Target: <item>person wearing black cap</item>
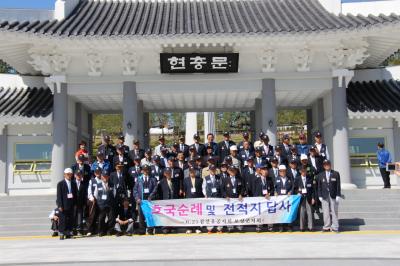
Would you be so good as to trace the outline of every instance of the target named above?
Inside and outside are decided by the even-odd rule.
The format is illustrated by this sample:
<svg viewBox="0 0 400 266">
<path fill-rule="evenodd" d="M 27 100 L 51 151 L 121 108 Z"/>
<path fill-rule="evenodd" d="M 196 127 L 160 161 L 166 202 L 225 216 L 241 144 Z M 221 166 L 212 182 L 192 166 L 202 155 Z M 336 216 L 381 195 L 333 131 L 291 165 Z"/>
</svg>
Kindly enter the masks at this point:
<svg viewBox="0 0 400 266">
<path fill-rule="evenodd" d="M 144 158 L 145 156 L 145 150 L 140 147 L 140 141 L 138 139 L 134 139 L 136 140 L 133 140 L 133 146 L 132 150 L 129 151 L 129 157 L 131 161 L 133 161 L 135 157 L 140 157 L 140 159 Z"/>
<path fill-rule="evenodd" d="M 134 228 L 134 214 L 133 209 L 129 204 L 129 199 L 125 197 L 122 201 L 122 205 L 119 207 L 117 213 L 116 211 L 116 216 L 114 230 L 116 231 L 116 235 L 117 237 L 122 236 L 124 233 L 128 236 L 132 236 Z"/>
<path fill-rule="evenodd" d="M 109 161 L 105 160 L 105 156 L 103 152 L 99 151 L 97 154 L 97 160 L 93 163 L 91 167 L 92 173 L 93 173 L 95 169 L 100 168 L 103 170 L 107 171 L 111 171 L 111 165 Z M 93 177 L 93 174 L 92 175 Z"/>
<path fill-rule="evenodd" d="M 284 166 L 288 167 L 288 155 L 283 154 L 282 150 L 283 148 L 283 146 L 281 145 L 277 145 L 275 148 L 275 156 L 278 160 L 278 165 L 286 165 Z"/>
<path fill-rule="evenodd" d="M 289 170 L 287 171 L 287 175 L 290 179 L 295 180 L 295 179 L 300 173 L 298 169 L 298 163 L 297 159 L 291 159 L 291 160 L 289 164 Z"/>
<path fill-rule="evenodd" d="M 227 173 L 228 167 L 228 166 L 226 162 L 222 162 L 222 164 L 220 166 L 220 174 L 221 180 L 229 176 L 228 171 Z"/>
<path fill-rule="evenodd" d="M 140 165 L 141 163 L 141 166 L 148 165 L 146 166 L 151 166 L 152 164 L 152 151 L 149 147 L 148 150 L 147 148 L 145 152 L 145 156 L 146 157 L 142 158 Z"/>
<path fill-rule="evenodd" d="M 120 135 L 119 135 L 117 140 L 117 144 L 115 148 L 118 149 L 118 148 L 122 148 L 124 156 L 129 157 L 129 150 L 130 152 L 129 146 L 128 146 L 124 144 L 125 142 L 125 138 L 123 134 L 121 132 Z"/>
<path fill-rule="evenodd" d="M 282 143 L 283 144 L 279 145 L 281 149 L 281 155 L 286 158 L 288 158 L 291 153 L 290 151 L 291 147 L 290 142 L 290 138 L 289 134 L 284 134 L 282 138 Z"/>
<path fill-rule="evenodd" d="M 315 142 L 314 146 L 316 147 L 318 153 L 323 159 L 324 160 L 329 160 L 330 158 L 328 148 L 323 142 L 322 137 L 322 135 L 320 131 L 316 131 L 318 132 L 315 132 L 314 137 Z"/>
<path fill-rule="evenodd" d="M 218 156 L 218 144 L 214 142 L 214 134 L 210 133 L 208 133 L 207 136 L 207 142 L 205 144 L 206 148 L 208 147 L 212 147 L 212 152 L 213 156 Z"/>
<path fill-rule="evenodd" d="M 89 164 L 84 163 L 85 161 L 85 156 L 82 154 L 80 154 L 77 158 L 76 163 L 71 166 L 71 168 L 75 174 L 76 171 L 80 171 L 82 174 L 83 179 L 83 183 L 87 186 L 91 178 L 92 174 L 92 172 Z"/>
<path fill-rule="evenodd" d="M 210 174 L 210 172 L 209 168 L 211 165 L 216 166 L 217 161 L 216 160 L 214 157 L 208 157 L 208 160 L 202 165 L 206 165 L 202 168 L 201 172 L 201 176 L 203 179 Z M 216 172 L 218 175 L 220 172 L 220 171 L 217 167 Z"/>
<path fill-rule="evenodd" d="M 300 217 L 300 229 L 303 233 L 305 231 L 306 221 L 307 223 L 309 231 L 313 231 L 314 227 L 314 220 L 312 208 L 315 203 L 316 194 L 315 191 L 315 187 L 313 178 L 307 174 L 308 170 L 307 166 L 302 166 L 300 170 L 300 174 L 295 178 L 294 185 L 295 186 L 294 190 L 294 194 L 297 194 L 301 196 L 301 201 L 299 209 Z"/>
<path fill-rule="evenodd" d="M 74 213 L 75 220 L 74 223 L 74 234 L 77 234 L 82 235 L 83 233 L 86 216 L 87 190 L 87 185 L 84 181 L 83 179 L 82 172 L 78 170 L 77 169 L 74 173 L 74 178 L 73 182 L 76 184 L 77 192 L 76 205 Z"/>
<path fill-rule="evenodd" d="M 219 143 L 218 144 L 218 155 L 221 161 L 227 156 L 230 155 L 230 147 L 237 144 L 230 139 L 230 135 L 227 131 L 223 133 L 223 138 L 225 139 Z"/>
<path fill-rule="evenodd" d="M 247 142 L 248 144 L 248 150 L 252 153 L 254 153 L 254 146 L 251 140 L 250 139 L 250 134 L 247 132 L 243 132 L 242 134 L 243 140 L 239 142 L 238 147 L 239 155 L 244 148 L 244 143 Z"/>
<path fill-rule="evenodd" d="M 316 146 L 311 146 L 310 149 L 310 154 L 308 159 L 310 166 L 311 166 L 314 173 L 316 175 L 322 171 L 323 169 L 323 164 L 322 166 L 323 161 L 323 157 L 320 155 L 318 153 Z"/>
<path fill-rule="evenodd" d="M 182 134 L 179 138 L 179 144 L 178 142 L 179 148 L 177 149 L 181 152 L 183 152 L 185 158 L 187 158 L 189 155 L 189 147 L 186 143 L 185 145 L 185 138 Z"/>
<path fill-rule="evenodd" d="M 135 181 L 136 183 L 137 178 L 141 173 L 141 167 L 142 169 L 141 162 L 141 158 L 138 156 L 137 156 L 133 158 L 133 166 L 132 166 L 128 169 L 127 178 L 128 179 L 126 183 L 127 187 L 127 189 L 129 192 L 133 188 Z"/>
<path fill-rule="evenodd" d="M 145 165 L 142 170 L 142 174 L 138 178 L 133 190 L 133 195 L 137 205 L 139 220 L 139 234 L 145 234 L 145 233 L 153 235 L 154 233 L 154 228 L 146 228 L 145 219 L 141 207 L 142 200 L 146 200 L 150 199 L 151 200 L 150 196 L 153 192 L 153 191 L 157 189 L 157 179 L 150 174 L 150 167 Z"/>
<path fill-rule="evenodd" d="M 169 151 L 167 147 L 166 146 L 162 146 L 164 147 L 161 147 L 161 151 L 160 162 L 161 167 L 164 168 L 168 165 L 168 158 L 172 156 Z"/>
<path fill-rule="evenodd" d="M 163 176 L 165 177 L 164 171 L 168 169 L 171 173 L 172 185 L 173 183 L 174 191 L 179 194 L 177 195 L 183 196 L 183 184 L 184 174 L 182 170 L 178 167 L 176 166 L 175 162 L 175 158 L 171 156 L 171 157 L 168 158 L 168 162 L 167 169 L 166 167 L 163 171 Z"/>
<path fill-rule="evenodd" d="M 95 234 L 96 230 L 97 229 L 95 225 L 97 220 L 98 214 L 98 207 L 96 199 L 94 195 L 94 192 L 96 188 L 98 183 L 101 183 L 101 176 L 102 168 L 98 167 L 94 170 L 94 174 L 92 178 L 89 182 L 87 193 L 88 197 L 87 206 L 87 236 L 92 236 L 90 235 Z"/>
<path fill-rule="evenodd" d="M 150 198 L 152 200 L 156 199 L 161 200 L 165 200 L 178 199 L 180 198 L 179 193 L 180 191 L 179 186 L 179 182 L 177 187 L 173 177 L 172 176 L 172 168 L 166 167 L 163 172 L 164 177 L 162 178 L 158 184 L 156 189 L 151 193 Z M 174 228 L 170 227 L 162 227 L 162 231 L 164 234 L 168 234 L 174 230 Z"/>
<path fill-rule="evenodd" d="M 271 164 L 271 168 L 267 171 L 269 171 L 269 175 L 275 183 L 276 178 L 278 178 L 279 174 L 279 172 L 278 165 L 279 167 L 278 158 L 276 157 L 272 157 L 270 162 Z"/>
<path fill-rule="evenodd" d="M 203 179 L 196 175 L 196 170 L 194 167 L 190 167 L 192 168 L 189 168 L 189 177 L 185 177 L 183 183 L 183 190 L 185 198 L 202 198 L 204 197 L 203 193 L 202 188 Z M 201 233 L 201 232 L 200 228 L 196 227 L 195 229 L 197 234 Z M 192 233 L 192 229 L 187 229 L 186 233 L 188 234 Z"/>
<path fill-rule="evenodd" d="M 196 151 L 196 154 L 200 156 L 204 156 L 206 154 L 206 150 L 205 145 L 200 143 L 200 135 L 197 133 L 193 135 L 194 144 L 190 145 L 190 147 L 194 147 Z"/>
<path fill-rule="evenodd" d="M 113 184 L 109 180 L 110 175 L 108 171 L 103 170 L 101 176 L 101 182 L 98 182 L 94 192 L 94 196 L 96 199 L 99 211 L 98 220 L 98 234 L 100 237 L 107 234 L 111 234 L 111 230 L 113 229 L 115 221 L 114 214 L 114 209 L 115 205 L 114 198 L 114 188 Z"/>
<path fill-rule="evenodd" d="M 250 156 L 247 158 L 246 165 L 243 169 L 241 175 L 246 186 L 247 193 L 250 197 L 254 195 L 254 187 L 255 181 L 257 176 L 256 169 L 254 166 L 254 160 L 252 156 Z"/>
<path fill-rule="evenodd" d="M 253 195 L 251 196 L 258 197 L 264 197 L 269 200 L 269 197 L 274 195 L 274 183 L 272 179 L 268 174 L 268 170 L 267 165 L 257 165 L 256 168 L 260 169 L 260 175 L 254 180 L 253 189 Z M 258 225 L 257 224 L 256 229 L 257 233 L 262 231 L 262 225 Z M 270 231 L 274 230 L 272 225 L 268 225 L 268 230 Z"/>
<path fill-rule="evenodd" d="M 202 190 L 205 197 L 206 198 L 220 198 L 222 197 L 221 192 L 221 180 L 220 176 L 216 173 L 217 169 L 215 165 L 209 165 L 209 175 L 205 176 L 202 186 Z M 214 231 L 215 227 L 211 226 L 212 227 L 207 227 L 208 233 L 212 233 Z M 223 227 L 218 225 L 217 230 L 219 233 L 222 232 Z"/>
<path fill-rule="evenodd" d="M 115 156 L 116 152 L 115 148 L 112 144 L 111 146 L 111 137 L 108 135 L 107 135 L 103 137 L 103 144 L 101 144 L 98 148 L 98 153 L 102 153 L 104 156 L 104 158 L 105 160 L 110 162 L 111 164 L 113 161 L 113 157 Z"/>
<path fill-rule="evenodd" d="M 323 218 L 324 221 L 323 232 L 329 232 L 327 231 L 338 232 L 339 230 L 338 213 L 338 209 L 339 203 L 341 196 L 341 187 L 340 174 L 336 171 L 331 168 L 331 162 L 328 160 L 324 160 L 323 165 L 324 171 L 318 174 L 317 183 L 318 187 L 317 191 L 319 200 L 322 204 Z"/>
<path fill-rule="evenodd" d="M 389 189 L 391 188 L 390 177 L 390 173 L 386 168 L 387 164 L 392 162 L 392 160 L 391 155 L 389 151 L 385 149 L 384 143 L 378 143 L 377 146 L 378 150 L 377 151 L 377 157 L 379 169 L 381 174 L 384 185 L 383 189 Z"/>
<path fill-rule="evenodd" d="M 162 156 L 161 155 L 161 148 L 165 146 L 165 139 L 163 135 L 160 135 L 158 139 L 159 141 L 159 145 L 157 145 L 154 149 L 154 155 Z"/>
<path fill-rule="evenodd" d="M 297 165 L 299 165 L 300 159 L 300 155 L 298 153 L 296 146 L 294 146 L 294 145 L 290 147 L 290 154 L 287 159 L 287 160 L 290 164 L 291 161 L 296 161 Z"/>
<path fill-rule="evenodd" d="M 213 160 L 217 159 L 216 156 L 213 155 L 213 151 L 211 146 L 207 146 L 206 148 L 206 152 L 204 156 L 203 157 L 203 165 L 208 165 L 208 163 L 209 159 L 213 159 Z M 212 163 L 214 164 L 217 162 Z"/>
<path fill-rule="evenodd" d="M 76 206 L 77 192 L 76 184 L 72 181 L 73 173 L 71 168 L 66 168 L 64 171 L 64 179 L 60 181 L 57 185 L 57 198 L 56 202 L 59 213 L 59 228 L 60 240 L 64 240 L 65 237 L 70 238 L 72 237 L 72 233 L 74 222 L 74 210 Z"/>
<path fill-rule="evenodd" d="M 247 194 L 246 190 L 245 185 L 242 179 L 238 174 L 238 169 L 232 166 L 231 165 L 228 169 L 228 175 L 227 177 L 222 179 L 221 186 L 221 196 L 229 201 L 230 198 L 237 198 L 241 201 L 246 195 Z M 228 227 L 228 232 L 233 232 L 234 228 L 234 226 L 227 225 L 227 229 Z M 240 231 L 244 230 L 243 229 L 243 226 L 239 225 L 235 227 Z"/>
<path fill-rule="evenodd" d="M 113 169 L 111 170 L 115 170 L 117 164 L 118 165 L 122 165 L 123 167 L 122 171 L 126 174 L 131 164 L 128 154 L 125 153 L 124 148 L 123 146 L 117 146 L 116 150 L 117 152 L 116 156 L 113 157 Z"/>
<path fill-rule="evenodd" d="M 160 157 L 158 155 L 154 155 L 153 158 L 153 163 L 151 167 L 150 166 L 151 171 L 150 173 L 152 177 L 153 177 L 158 181 L 163 177 L 162 172 L 164 168 L 164 166 L 163 168 L 160 161 Z"/>
<path fill-rule="evenodd" d="M 241 162 L 241 166 L 242 168 L 246 166 L 247 164 L 247 159 L 250 157 L 254 157 L 254 153 L 250 148 L 250 142 L 246 141 L 243 141 L 241 145 L 242 145 L 239 154 L 238 158 L 239 157 Z"/>
<path fill-rule="evenodd" d="M 269 161 L 263 155 L 263 148 L 261 146 L 257 146 L 255 149 L 254 163 L 255 165 L 260 164 L 260 165 L 263 164 L 263 165 L 265 164 L 269 165 Z"/>
<path fill-rule="evenodd" d="M 114 195 L 115 199 L 115 204 L 119 207 L 120 207 L 124 198 L 128 196 L 127 189 L 127 182 L 131 182 L 133 180 L 128 179 L 123 169 L 124 169 L 124 165 L 120 164 L 116 164 L 116 171 L 112 172 L 110 176 L 110 180 L 114 186 L 116 194 Z M 133 184 L 130 184 L 129 187 L 133 187 Z"/>
<path fill-rule="evenodd" d="M 273 146 L 269 144 L 269 142 L 270 140 L 268 135 L 264 133 L 260 133 L 260 137 L 261 143 L 260 147 L 262 147 L 262 154 L 265 158 L 269 159 L 274 156 L 274 151 Z"/>
<path fill-rule="evenodd" d="M 170 146 L 169 154 L 168 152 L 169 157 L 172 156 L 176 158 L 178 153 L 179 153 L 179 143 L 175 142 L 174 142 L 172 146 Z"/>
<path fill-rule="evenodd" d="M 292 195 L 294 191 L 294 180 L 288 177 L 287 174 L 287 169 L 285 165 L 279 165 L 279 175 L 275 180 L 275 186 L 274 190 L 275 192 L 275 196 L 290 195 Z M 292 231 L 292 227 L 291 224 L 279 224 L 279 232 L 282 232 L 287 229 L 290 233 Z"/>
</svg>

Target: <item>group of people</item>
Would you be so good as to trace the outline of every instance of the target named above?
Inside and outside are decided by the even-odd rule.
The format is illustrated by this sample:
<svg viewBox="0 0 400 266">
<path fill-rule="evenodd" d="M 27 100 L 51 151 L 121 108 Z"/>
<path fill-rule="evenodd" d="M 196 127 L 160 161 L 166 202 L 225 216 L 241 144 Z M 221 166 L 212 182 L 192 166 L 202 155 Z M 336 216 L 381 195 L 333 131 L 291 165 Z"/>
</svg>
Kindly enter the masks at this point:
<svg viewBox="0 0 400 266">
<path fill-rule="evenodd" d="M 270 146 L 268 134 L 261 132 L 257 141 L 253 143 L 250 139 L 249 133 L 244 132 L 242 141 L 237 144 L 231 140 L 229 132 L 223 132 L 223 141 L 215 143 L 213 134 L 208 134 L 206 143 L 201 143 L 199 134 L 193 135 L 193 145 L 187 145 L 183 136 L 179 137 L 179 141 L 167 148 L 164 136 L 159 136 L 159 144 L 153 149 L 142 149 L 138 140 L 134 140 L 132 150 L 127 146 L 122 135 L 118 138 L 118 142 L 114 147 L 109 136 L 104 136 L 104 143 L 100 145 L 94 162 L 89 162 L 89 155 L 86 149 L 86 143 L 82 142 L 76 154 L 76 163 L 64 171 L 64 179 L 57 184 L 57 207 L 50 215 L 55 236 L 59 234 L 60 239 L 70 238 L 77 234 L 89 236 L 96 234 L 102 236 L 109 234 L 123 235 L 142 234 L 155 234 L 155 228 L 148 227 L 140 205 L 143 200 L 164 200 L 188 198 L 236 198 L 241 200 L 245 197 L 266 197 L 297 194 L 302 196 L 299 209 L 300 231 L 314 231 L 314 212 L 318 212 L 322 208 L 324 223 L 323 232 L 331 231 L 338 232 L 338 205 L 341 194 L 340 174 L 331 169 L 328 148 L 323 142 L 321 132 L 314 133 L 314 143 L 309 145 L 305 134 L 300 134 L 298 144 L 292 145 L 290 136 L 285 134 L 280 145 Z M 187 233 L 208 231 L 208 233 L 239 230 L 243 230 L 242 226 L 228 227 L 187 228 Z M 292 231 L 291 224 L 267 225 L 256 225 L 256 231 L 260 232 L 265 229 L 269 231 Z M 161 230 L 165 234 L 175 230 L 164 226 Z"/>
</svg>

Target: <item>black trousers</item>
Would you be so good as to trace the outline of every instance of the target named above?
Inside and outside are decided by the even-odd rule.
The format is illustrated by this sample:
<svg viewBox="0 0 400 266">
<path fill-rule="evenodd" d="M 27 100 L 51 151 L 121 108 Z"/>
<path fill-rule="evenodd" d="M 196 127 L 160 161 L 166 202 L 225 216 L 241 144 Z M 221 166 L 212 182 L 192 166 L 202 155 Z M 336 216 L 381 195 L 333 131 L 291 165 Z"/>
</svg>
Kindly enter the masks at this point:
<svg viewBox="0 0 400 266">
<path fill-rule="evenodd" d="M 391 188 L 390 179 L 390 172 L 385 169 L 387 168 L 380 168 L 380 172 L 383 180 L 384 186 L 384 188 Z"/>
<path fill-rule="evenodd" d="M 75 212 L 74 219 L 75 217 L 74 226 L 74 230 L 80 231 L 81 232 L 84 228 L 84 224 L 83 222 L 85 218 L 85 206 L 80 206 L 75 208 Z"/>
<path fill-rule="evenodd" d="M 102 208 L 99 208 L 98 223 L 98 233 L 102 233 L 104 234 L 113 229 L 115 223 L 115 219 L 113 213 L 113 209 L 110 207 L 106 207 Z M 107 217 L 107 221 L 106 223 L 106 219 Z"/>
<path fill-rule="evenodd" d="M 72 232 L 74 223 L 74 213 L 73 209 L 69 210 L 63 210 L 63 211 L 59 213 L 59 232 L 64 235 L 70 234 Z"/>
</svg>

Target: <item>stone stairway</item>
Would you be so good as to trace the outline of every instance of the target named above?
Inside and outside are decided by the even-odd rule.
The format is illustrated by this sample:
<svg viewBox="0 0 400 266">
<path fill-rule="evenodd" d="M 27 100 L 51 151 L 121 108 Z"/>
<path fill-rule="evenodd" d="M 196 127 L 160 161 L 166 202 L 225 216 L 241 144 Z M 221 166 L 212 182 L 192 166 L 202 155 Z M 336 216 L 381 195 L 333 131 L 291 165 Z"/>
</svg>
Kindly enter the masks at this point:
<svg viewBox="0 0 400 266">
<path fill-rule="evenodd" d="M 50 213 L 56 206 L 55 199 L 55 195 L 49 196 L 10 196 L 0 197 L 0 236 L 13 236 L 50 235 L 50 230 L 51 224 L 48 217 Z"/>
<path fill-rule="evenodd" d="M 400 230 L 400 190 L 363 190 L 344 190 L 343 192 L 345 199 L 341 201 L 339 209 L 339 214 L 341 229 L 346 231 L 361 230 Z M 51 234 L 48 216 L 51 210 L 55 208 L 55 196 L 15 196 L 9 197 L 0 197 L 0 236 L 45 236 Z M 322 224 L 321 219 L 322 215 L 316 218 L 317 229 L 320 229 Z"/>
</svg>

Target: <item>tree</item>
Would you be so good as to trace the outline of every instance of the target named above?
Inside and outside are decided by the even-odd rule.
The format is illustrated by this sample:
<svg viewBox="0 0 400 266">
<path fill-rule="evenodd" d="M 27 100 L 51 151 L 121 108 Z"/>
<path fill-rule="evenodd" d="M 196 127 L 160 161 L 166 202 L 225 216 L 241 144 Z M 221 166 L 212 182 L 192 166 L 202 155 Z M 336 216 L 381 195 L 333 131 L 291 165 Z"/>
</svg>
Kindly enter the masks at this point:
<svg viewBox="0 0 400 266">
<path fill-rule="evenodd" d="M 0 73 L 7 74 L 16 74 L 17 72 L 16 70 L 12 68 L 12 67 L 2 60 L 0 60 Z"/>
</svg>

